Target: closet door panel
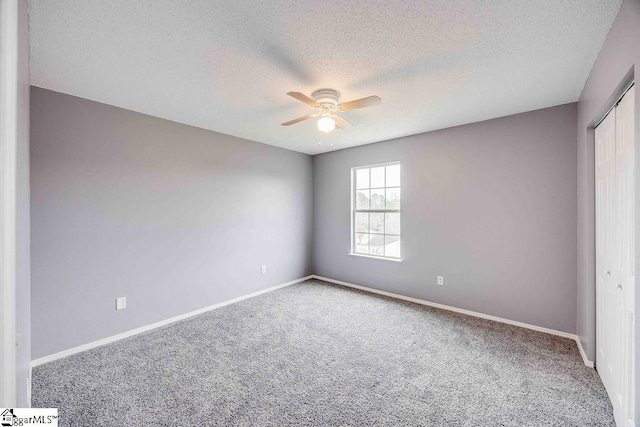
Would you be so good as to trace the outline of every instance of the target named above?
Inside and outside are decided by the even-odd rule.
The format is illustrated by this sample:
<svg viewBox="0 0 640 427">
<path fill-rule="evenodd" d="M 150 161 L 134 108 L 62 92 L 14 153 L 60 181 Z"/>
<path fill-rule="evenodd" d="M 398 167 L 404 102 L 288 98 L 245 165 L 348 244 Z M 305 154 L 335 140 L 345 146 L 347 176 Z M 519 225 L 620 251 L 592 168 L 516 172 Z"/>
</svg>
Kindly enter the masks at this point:
<svg viewBox="0 0 640 427">
<path fill-rule="evenodd" d="M 634 336 L 634 325 L 635 309 L 634 305 L 635 265 L 634 194 L 635 178 L 634 155 L 635 143 L 634 132 L 635 93 L 633 86 L 595 130 L 596 205 L 596 367 L 611 400 L 616 423 L 620 426 L 634 425 L 633 414 L 635 399 L 633 386 Z"/>
<path fill-rule="evenodd" d="M 612 275 L 615 245 L 613 220 L 615 197 L 614 191 L 615 177 L 615 110 L 612 110 L 595 130 L 596 172 L 596 294 L 597 303 L 596 308 L 597 337 L 596 344 L 597 350 L 596 361 L 599 373 L 608 391 L 613 386 L 614 356 L 611 350 L 614 345 L 614 337 L 611 332 L 614 328 L 612 315 Z"/>
<path fill-rule="evenodd" d="M 615 154 L 616 188 L 615 220 L 616 228 L 616 247 L 614 272 L 615 290 L 615 315 L 619 328 L 615 333 L 620 340 L 618 359 L 619 368 L 615 379 L 614 402 L 614 414 L 619 425 L 627 425 L 627 421 L 633 419 L 633 390 L 632 375 L 634 351 L 633 342 L 635 309 L 634 308 L 635 265 L 634 254 L 634 211 L 635 185 L 634 150 L 635 146 L 634 133 L 635 94 L 633 86 L 625 95 L 616 108 L 616 141 Z"/>
</svg>

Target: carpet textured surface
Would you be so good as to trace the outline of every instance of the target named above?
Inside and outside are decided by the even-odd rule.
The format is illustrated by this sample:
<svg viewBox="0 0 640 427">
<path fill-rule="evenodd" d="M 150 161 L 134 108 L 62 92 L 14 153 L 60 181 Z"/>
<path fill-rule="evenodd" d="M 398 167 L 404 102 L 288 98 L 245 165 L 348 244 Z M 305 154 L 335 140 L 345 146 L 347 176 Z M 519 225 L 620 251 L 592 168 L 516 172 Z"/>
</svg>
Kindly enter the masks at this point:
<svg viewBox="0 0 640 427">
<path fill-rule="evenodd" d="M 563 338 L 310 280 L 203 314 L 193 318 L 37 367 L 33 372 L 33 407 L 59 407 L 60 425 L 97 426 L 149 425 L 163 426 L 613 426 L 612 408 L 597 372 L 583 365 L 575 342 Z"/>
</svg>

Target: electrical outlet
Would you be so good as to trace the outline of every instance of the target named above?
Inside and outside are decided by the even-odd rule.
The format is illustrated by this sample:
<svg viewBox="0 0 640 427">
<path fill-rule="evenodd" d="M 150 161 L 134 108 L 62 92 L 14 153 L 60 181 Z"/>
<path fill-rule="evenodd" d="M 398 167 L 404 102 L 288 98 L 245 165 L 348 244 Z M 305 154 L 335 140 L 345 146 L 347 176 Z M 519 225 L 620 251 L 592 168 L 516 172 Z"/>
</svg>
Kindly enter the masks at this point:
<svg viewBox="0 0 640 427">
<path fill-rule="evenodd" d="M 267 266 L 266 265 L 262 265 L 261 270 L 261 274 L 266 274 L 267 270 Z"/>
<path fill-rule="evenodd" d="M 437 276 L 437 285 L 443 286 L 444 284 L 444 277 L 442 276 Z"/>
<path fill-rule="evenodd" d="M 116 310 L 122 310 L 126 308 L 126 297 L 120 297 L 116 299 Z"/>
</svg>

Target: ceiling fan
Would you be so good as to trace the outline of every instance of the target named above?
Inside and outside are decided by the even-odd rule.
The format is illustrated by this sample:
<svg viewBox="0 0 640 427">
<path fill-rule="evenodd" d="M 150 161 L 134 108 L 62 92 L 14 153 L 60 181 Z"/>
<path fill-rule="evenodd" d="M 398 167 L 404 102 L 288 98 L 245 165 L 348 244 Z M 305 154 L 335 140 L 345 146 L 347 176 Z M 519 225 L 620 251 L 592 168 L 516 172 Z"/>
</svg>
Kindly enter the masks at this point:
<svg viewBox="0 0 640 427">
<path fill-rule="evenodd" d="M 314 113 L 280 124 L 283 126 L 289 126 L 316 117 L 320 117 L 317 124 L 319 130 L 325 132 L 329 132 L 337 128 L 345 129 L 354 126 L 337 113 L 379 105 L 382 100 L 377 96 L 371 96 L 356 100 L 342 103 L 338 102 L 340 96 L 339 92 L 333 89 L 324 88 L 314 91 L 309 97 L 299 92 L 289 92 L 286 94 L 316 109 Z"/>
</svg>

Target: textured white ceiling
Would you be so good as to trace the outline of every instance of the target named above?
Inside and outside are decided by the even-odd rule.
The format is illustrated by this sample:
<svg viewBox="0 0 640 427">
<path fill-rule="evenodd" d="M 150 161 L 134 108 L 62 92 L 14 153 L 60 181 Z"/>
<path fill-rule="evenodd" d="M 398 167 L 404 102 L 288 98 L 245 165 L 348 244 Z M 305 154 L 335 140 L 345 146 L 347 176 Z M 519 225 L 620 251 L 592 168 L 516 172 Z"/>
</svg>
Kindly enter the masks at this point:
<svg viewBox="0 0 640 427">
<path fill-rule="evenodd" d="M 576 101 L 618 10 L 622 0 L 466 0 L 462 1 L 386 0 L 323 1 L 313 0 L 250 0 L 208 1 L 184 0 L 30 0 L 31 80 L 33 85 L 188 124 L 310 154 L 340 149 Z M 342 92 L 341 102 L 376 94 L 383 99 L 382 106 L 344 113 L 356 127 L 323 135 L 312 120 L 286 128 L 279 123 L 310 113 L 312 109 L 285 95 L 290 90 L 309 94 L 319 87 L 330 87 Z"/>
</svg>

